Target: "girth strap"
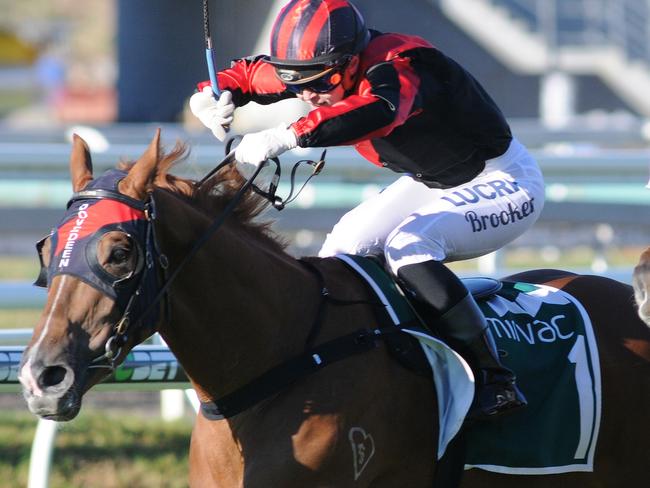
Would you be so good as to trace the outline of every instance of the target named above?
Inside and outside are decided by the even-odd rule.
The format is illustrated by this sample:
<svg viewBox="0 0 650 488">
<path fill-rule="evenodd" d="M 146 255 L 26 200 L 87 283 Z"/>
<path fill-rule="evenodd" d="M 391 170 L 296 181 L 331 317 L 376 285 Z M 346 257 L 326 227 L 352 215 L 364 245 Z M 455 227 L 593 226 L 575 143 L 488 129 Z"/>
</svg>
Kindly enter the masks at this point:
<svg viewBox="0 0 650 488">
<path fill-rule="evenodd" d="M 402 333 L 398 327 L 392 327 L 358 330 L 352 333 L 317 346 L 276 366 L 237 390 L 217 400 L 201 403 L 201 411 L 208 420 L 220 420 L 234 416 L 275 393 L 279 392 L 294 382 L 320 370 L 328 365 L 351 356 L 371 350 L 377 347 L 380 340 L 385 340 L 388 335 Z"/>
</svg>

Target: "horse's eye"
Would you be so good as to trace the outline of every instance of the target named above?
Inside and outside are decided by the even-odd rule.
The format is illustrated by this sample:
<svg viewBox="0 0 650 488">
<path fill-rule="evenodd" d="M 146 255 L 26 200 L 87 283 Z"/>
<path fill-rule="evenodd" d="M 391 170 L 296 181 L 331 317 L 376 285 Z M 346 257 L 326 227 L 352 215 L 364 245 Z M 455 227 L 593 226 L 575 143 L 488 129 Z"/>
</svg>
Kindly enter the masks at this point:
<svg viewBox="0 0 650 488">
<path fill-rule="evenodd" d="M 119 247 L 111 250 L 109 261 L 111 263 L 117 265 L 126 263 L 129 259 L 130 253 L 130 249 Z"/>
<path fill-rule="evenodd" d="M 134 272 L 138 264 L 138 246 L 131 236 L 121 231 L 109 231 L 102 235 L 97 244 L 97 259 L 101 267 L 108 273 L 115 278 L 122 279 L 127 277 Z"/>
</svg>

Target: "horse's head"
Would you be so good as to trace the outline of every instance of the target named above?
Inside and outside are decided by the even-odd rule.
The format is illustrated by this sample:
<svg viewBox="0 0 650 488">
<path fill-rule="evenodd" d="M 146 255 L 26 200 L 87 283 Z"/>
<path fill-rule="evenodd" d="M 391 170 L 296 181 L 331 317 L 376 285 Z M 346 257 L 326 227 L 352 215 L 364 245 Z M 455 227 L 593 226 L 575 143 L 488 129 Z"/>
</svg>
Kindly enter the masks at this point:
<svg viewBox="0 0 650 488">
<path fill-rule="evenodd" d="M 71 178 L 74 193 L 63 218 L 51 234 L 37 245 L 42 267 L 37 283 L 48 288 L 47 302 L 28 346 L 23 355 L 19 376 L 29 408 L 35 415 L 56 420 L 69 420 L 76 416 L 80 408 L 82 395 L 92 386 L 108 375 L 132 347 L 153 333 L 159 308 L 152 298 L 158 291 L 155 241 L 153 237 L 151 201 L 148 196 L 159 159 L 159 130 L 146 152 L 128 171 L 112 170 L 93 180 L 90 154 L 86 143 L 75 135 L 70 163 Z"/>
<path fill-rule="evenodd" d="M 642 254 L 638 263 L 634 269 L 633 276 L 633 281 L 634 295 L 637 306 L 639 316 L 644 322 L 650 326 L 650 248 L 647 248 Z"/>
</svg>

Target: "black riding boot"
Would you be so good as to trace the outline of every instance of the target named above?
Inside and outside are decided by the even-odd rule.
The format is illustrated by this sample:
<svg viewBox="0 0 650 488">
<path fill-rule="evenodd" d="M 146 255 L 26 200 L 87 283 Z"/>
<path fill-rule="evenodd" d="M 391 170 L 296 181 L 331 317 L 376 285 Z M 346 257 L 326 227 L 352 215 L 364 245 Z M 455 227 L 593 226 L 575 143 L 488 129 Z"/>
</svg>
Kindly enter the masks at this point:
<svg viewBox="0 0 650 488">
<path fill-rule="evenodd" d="M 475 418 L 491 416 L 525 406 L 527 402 L 515 383 L 515 376 L 513 372 L 501 364 L 494 340 L 489 330 L 485 319 L 478 306 L 458 277 L 439 261 L 427 261 L 422 263 L 405 266 L 399 269 L 398 276 L 417 301 L 418 310 L 428 325 L 464 357 L 472 368 L 476 377 L 476 391 L 474 405 L 468 417 Z"/>
</svg>

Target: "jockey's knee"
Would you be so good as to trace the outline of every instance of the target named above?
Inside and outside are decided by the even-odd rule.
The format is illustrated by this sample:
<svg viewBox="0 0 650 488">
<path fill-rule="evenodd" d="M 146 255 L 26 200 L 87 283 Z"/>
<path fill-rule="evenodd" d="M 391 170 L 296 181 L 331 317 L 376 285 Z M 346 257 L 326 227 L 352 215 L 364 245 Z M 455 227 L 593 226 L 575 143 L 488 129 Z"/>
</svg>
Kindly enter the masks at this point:
<svg viewBox="0 0 650 488">
<path fill-rule="evenodd" d="M 395 277 L 399 269 L 403 266 L 419 263 L 432 260 L 437 261 L 444 261 L 446 257 L 446 252 L 442 244 L 440 239 L 436 239 L 421 233 L 407 232 L 397 230 L 389 235 L 384 246 L 384 253 L 387 265 Z"/>
<path fill-rule="evenodd" d="M 380 239 L 374 239 L 357 235 L 359 234 L 338 225 L 327 236 L 318 254 L 319 257 L 329 257 L 338 254 L 354 254 L 358 255 L 373 254 L 381 252 L 382 246 Z"/>
</svg>

